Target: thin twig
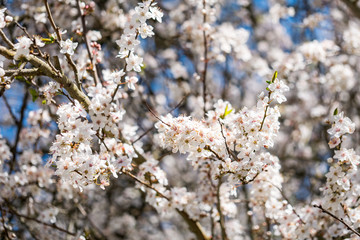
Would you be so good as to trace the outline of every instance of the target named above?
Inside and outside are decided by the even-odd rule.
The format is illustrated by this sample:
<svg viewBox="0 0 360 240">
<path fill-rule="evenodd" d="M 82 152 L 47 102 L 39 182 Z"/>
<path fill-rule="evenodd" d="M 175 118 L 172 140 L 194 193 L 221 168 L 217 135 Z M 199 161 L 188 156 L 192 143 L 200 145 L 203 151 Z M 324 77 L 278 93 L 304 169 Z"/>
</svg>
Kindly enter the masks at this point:
<svg viewBox="0 0 360 240">
<path fill-rule="evenodd" d="M 24 215 L 19 213 L 11 206 L 10 202 L 9 202 L 6 200 L 7 205 L 11 213 L 15 214 L 18 218 L 25 218 L 25 219 L 33 221 L 43 225 L 51 227 L 55 229 L 66 233 L 73 236 L 76 236 L 76 234 L 58 226 L 54 223 L 54 224 L 44 222 L 35 218 Z"/>
<path fill-rule="evenodd" d="M 225 162 L 225 160 L 220 156 L 208 145 L 207 144 L 204 148 L 204 149 L 209 151 L 215 155 L 216 157 L 217 158 L 222 161 Z"/>
<path fill-rule="evenodd" d="M 192 220 L 188 214 L 183 210 L 179 210 L 177 207 L 176 210 L 183 218 L 187 223 L 190 229 L 197 237 L 197 239 L 202 240 L 210 240 L 210 239 L 206 234 L 202 228 L 201 224 L 197 221 Z M 136 181 L 150 189 L 154 190 L 157 194 L 159 196 L 169 201 L 171 200 L 171 199 L 163 194 L 155 188 L 154 187 L 138 178 L 127 170 L 122 169 L 121 172 L 130 177 Z"/>
<path fill-rule="evenodd" d="M 132 141 L 132 144 L 134 144 L 141 139 L 146 135 L 152 130 L 153 130 L 155 126 L 153 123 L 153 126 L 145 131 L 144 133 L 139 136 L 136 140 Z M 172 109 L 167 113 L 170 113 L 174 111 L 182 105 L 185 100 L 188 96 L 190 94 L 186 94 L 188 95 L 185 95 L 179 103 Z"/>
<path fill-rule="evenodd" d="M 157 114 L 155 114 L 155 113 L 150 107 L 146 101 L 145 104 L 150 113 L 157 119 L 161 122 L 169 127 L 172 127 L 170 125 L 166 123 L 157 116 Z"/>
<path fill-rule="evenodd" d="M 2 96 L 5 104 L 10 114 L 10 115 L 17 126 L 19 124 L 19 120 L 17 119 L 15 115 L 12 111 L 11 107 L 8 101 L 7 100 L 6 96 L 4 95 Z"/>
<path fill-rule="evenodd" d="M 88 220 L 91 226 L 100 234 L 103 239 L 107 239 L 107 237 L 103 232 L 92 219 L 82 206 L 79 202 L 79 204 L 77 206 L 79 210 Z"/>
<path fill-rule="evenodd" d="M 259 131 L 261 131 L 263 127 L 265 120 L 267 116 L 267 111 L 271 101 L 270 99 L 271 95 L 271 93 L 273 92 L 269 91 L 268 96 L 269 100 L 265 109 L 264 115 L 262 120 L 261 125 L 259 129 Z"/>
<path fill-rule="evenodd" d="M 244 195 L 245 199 L 245 203 L 247 219 L 247 223 L 249 234 L 250 239 L 253 240 L 254 240 L 253 228 L 252 215 L 250 213 L 251 211 L 249 197 L 245 184 L 242 188 Z"/>
<path fill-rule="evenodd" d="M 271 182 L 270 181 L 266 181 L 268 182 L 277 189 L 278 189 L 282 196 L 288 203 L 291 207 L 293 212 L 300 220 L 302 224 L 306 224 L 305 223 L 300 216 L 296 211 L 295 209 L 289 200 L 285 195 L 283 191 L 277 186 Z"/>
<path fill-rule="evenodd" d="M 343 224 L 344 225 L 345 225 L 347 229 L 351 231 L 355 234 L 360 237 L 360 233 L 358 232 L 346 223 L 343 219 L 336 216 L 327 210 L 322 207 L 322 205 L 315 205 L 317 204 L 313 205 L 313 207 L 318 208 L 324 213 L 325 213 L 332 217 Z"/>
<path fill-rule="evenodd" d="M 82 34 L 86 47 L 91 64 L 92 69 L 91 70 L 93 74 L 95 85 L 97 85 L 99 81 L 99 79 L 96 65 L 98 64 L 95 62 L 94 61 L 93 55 L 92 55 L 90 47 L 89 40 L 87 37 L 87 28 L 85 19 L 85 15 L 82 13 L 80 5 L 80 0 L 77 0 L 77 6 L 80 17 L 83 30 L 83 34 Z"/>
<path fill-rule="evenodd" d="M 223 131 L 223 126 L 219 118 L 218 121 L 220 125 L 221 129 L 221 133 L 224 139 L 225 143 L 226 149 L 229 155 L 232 156 L 233 160 L 236 161 L 238 160 L 234 153 L 231 151 L 227 143 L 227 141 Z"/>
<path fill-rule="evenodd" d="M 203 29 L 203 33 L 204 51 L 204 66 L 202 78 L 203 82 L 203 100 L 204 104 L 203 108 L 204 114 L 204 119 L 206 115 L 206 80 L 208 64 L 208 46 L 206 33 L 205 29 Z M 206 16 L 207 18 L 206 9 L 206 2 L 207 1 L 203 0 L 203 26 L 205 26 L 206 22 Z"/>
<path fill-rule="evenodd" d="M 1 28 L 0 31 L 0 35 L 1 37 L 11 49 L 14 49 L 14 44 L 10 41 L 2 30 Z"/>
<path fill-rule="evenodd" d="M 58 40 L 62 41 L 62 37 L 60 32 L 60 28 L 58 27 L 57 26 L 53 18 L 49 5 L 47 0 L 44 0 L 45 7 L 47 12 L 48 18 L 52 27 L 54 30 L 57 36 L 57 43 L 60 44 Z M 72 59 L 70 54 L 66 53 L 65 55 L 68 63 L 71 67 L 74 73 L 75 77 L 75 81 L 80 91 L 82 91 L 81 84 L 79 77 L 78 70 L 76 65 Z"/>
<path fill-rule="evenodd" d="M 227 236 L 225 225 L 225 218 L 222 212 L 221 206 L 220 189 L 222 182 L 222 177 L 219 177 L 218 182 L 216 198 L 217 198 L 217 209 L 219 214 L 220 220 L 220 226 L 221 230 L 222 240 L 228 240 L 229 238 Z"/>
<path fill-rule="evenodd" d="M 113 102 L 118 91 L 118 90 L 122 84 L 121 84 L 123 80 L 125 75 L 121 76 L 121 77 L 118 84 L 117 85 L 112 95 L 111 96 L 111 102 Z M 127 66 L 127 62 L 126 61 L 123 69 L 126 70 Z M 126 58 L 128 58 L 130 56 L 131 52 L 130 49 Z M 136 35 L 135 39 L 137 39 L 137 36 L 139 35 Z"/>
<path fill-rule="evenodd" d="M 9 173 L 11 173 L 14 169 L 16 163 L 17 151 L 18 144 L 20 140 L 20 134 L 23 127 L 23 122 L 25 115 L 25 111 L 27 106 L 29 93 L 28 88 L 28 86 L 26 86 L 25 91 L 25 95 L 22 101 L 22 104 L 20 112 L 20 118 L 18 119 L 17 126 L 17 130 L 15 140 L 15 142 L 11 149 L 12 154 L 13 154 L 11 163 L 10 164 Z"/>
</svg>

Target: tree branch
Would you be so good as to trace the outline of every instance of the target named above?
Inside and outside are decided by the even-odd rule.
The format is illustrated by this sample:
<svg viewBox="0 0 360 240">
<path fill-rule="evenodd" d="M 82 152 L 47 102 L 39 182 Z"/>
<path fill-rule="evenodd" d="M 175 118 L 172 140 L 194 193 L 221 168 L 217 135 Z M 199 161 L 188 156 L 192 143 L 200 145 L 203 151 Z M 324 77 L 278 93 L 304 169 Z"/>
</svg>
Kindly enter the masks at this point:
<svg viewBox="0 0 360 240">
<path fill-rule="evenodd" d="M 32 55 L 22 57 L 23 61 L 29 62 L 39 70 L 43 74 L 41 75 L 47 76 L 58 82 L 61 86 L 65 88 L 72 98 L 78 100 L 84 107 L 87 111 L 91 103 L 89 98 L 78 88 L 74 82 L 70 80 L 67 76 L 59 72 L 55 72 L 49 65 L 49 64 L 37 57 Z M 4 56 L 9 59 L 13 60 L 16 52 L 8 49 L 6 47 L 0 46 L 0 54 Z"/>
<path fill-rule="evenodd" d="M 342 0 L 342 1 L 349 9 L 356 17 L 360 19 L 360 9 L 357 5 L 357 1 L 346 0 Z"/>
<path fill-rule="evenodd" d="M 76 234 L 69 231 L 56 225 L 56 224 L 47 223 L 42 221 L 35 218 L 24 215 L 21 214 L 16 211 L 10 204 L 6 199 L 6 202 L 10 212 L 14 214 L 19 218 L 25 218 L 25 219 L 33 221 L 43 225 L 51 227 L 55 229 L 66 233 L 73 236 L 76 236 Z"/>
<path fill-rule="evenodd" d="M 313 205 L 313 207 L 318 208 L 324 213 L 325 213 L 332 217 L 343 224 L 344 226 L 345 224 L 346 228 L 355 234 L 360 237 L 360 233 L 358 232 L 350 226 L 341 218 L 339 218 L 327 210 L 325 209 L 320 205 Z"/>
<path fill-rule="evenodd" d="M 33 68 L 31 69 L 23 69 L 9 70 L 5 70 L 5 76 L 10 76 L 14 77 L 19 76 L 38 76 L 42 75 L 42 72 L 38 69 L 40 68 Z"/>
<path fill-rule="evenodd" d="M 222 180 L 221 175 L 218 180 L 217 192 L 216 196 L 217 200 L 217 209 L 219 214 L 220 220 L 220 226 L 221 230 L 222 240 L 229 240 L 229 238 L 227 237 L 225 225 L 225 218 L 222 212 L 221 205 L 220 193 L 220 189 L 222 182 Z"/>
<path fill-rule="evenodd" d="M 49 21 L 57 36 L 58 40 L 62 41 L 61 31 L 60 33 L 60 28 L 56 25 L 54 20 L 47 0 L 44 0 L 44 2 L 45 6 Z M 75 77 L 75 79 L 77 86 L 80 91 L 82 91 L 81 85 L 78 74 L 78 70 L 76 65 L 72 59 L 70 55 L 71 54 L 66 53 L 65 55 L 68 63 L 73 70 Z"/>
<path fill-rule="evenodd" d="M 180 210 L 176 208 L 176 210 L 182 217 L 188 225 L 189 229 L 196 235 L 197 239 L 202 240 L 209 240 L 211 239 L 207 236 L 199 222 L 192 219 L 190 217 L 184 210 Z M 134 175 L 128 171 L 124 170 L 120 171 L 130 177 L 141 184 L 154 191 L 161 197 L 169 201 L 171 200 L 171 199 L 163 194 L 155 188 L 154 187 L 138 178 Z"/>
</svg>

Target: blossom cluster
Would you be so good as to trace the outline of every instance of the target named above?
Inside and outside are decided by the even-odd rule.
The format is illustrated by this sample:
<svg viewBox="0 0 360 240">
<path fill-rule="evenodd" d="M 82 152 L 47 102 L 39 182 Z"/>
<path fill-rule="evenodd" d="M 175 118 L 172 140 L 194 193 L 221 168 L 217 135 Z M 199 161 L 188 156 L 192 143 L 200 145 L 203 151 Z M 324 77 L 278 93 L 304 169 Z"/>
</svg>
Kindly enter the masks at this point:
<svg viewBox="0 0 360 240">
<path fill-rule="evenodd" d="M 229 173 L 233 175 L 233 182 L 241 181 L 246 182 L 251 181 L 270 163 L 268 157 L 259 150 L 272 147 L 279 128 L 279 124 L 278 119 L 280 115 L 278 108 L 270 106 L 271 101 L 275 100 L 280 103 L 286 100 L 284 92 L 288 91 L 288 87 L 281 81 L 276 78 L 271 82 L 269 82 L 269 96 L 264 97 L 264 93 L 260 94 L 257 105 L 251 109 L 244 108 L 238 112 L 232 111 L 231 103 L 220 101 L 214 105 L 215 110 L 207 112 L 207 119 L 197 120 L 185 116 L 175 117 L 169 114 L 161 119 L 156 125 L 159 132 L 159 138 L 161 145 L 165 148 L 170 147 L 173 152 L 189 153 L 187 159 L 192 161 L 193 166 L 197 167 L 201 159 L 213 159 L 215 165 L 218 165 L 218 171 L 214 177 Z"/>
<path fill-rule="evenodd" d="M 152 26 L 147 24 L 146 21 L 149 19 L 155 19 L 160 23 L 163 15 L 161 11 L 155 6 L 156 4 L 149 0 L 148 0 L 141 3 L 135 8 L 135 12 L 131 16 L 131 20 L 125 25 L 124 32 L 120 39 L 116 41 L 117 45 L 121 48 L 119 52 L 118 57 L 122 58 L 126 58 L 126 71 L 130 71 L 133 70 L 137 72 L 140 72 L 143 65 L 143 58 L 140 57 L 135 53 L 136 49 L 141 42 L 137 39 L 139 35 L 144 39 L 150 37 L 154 35 L 153 28 Z"/>
</svg>

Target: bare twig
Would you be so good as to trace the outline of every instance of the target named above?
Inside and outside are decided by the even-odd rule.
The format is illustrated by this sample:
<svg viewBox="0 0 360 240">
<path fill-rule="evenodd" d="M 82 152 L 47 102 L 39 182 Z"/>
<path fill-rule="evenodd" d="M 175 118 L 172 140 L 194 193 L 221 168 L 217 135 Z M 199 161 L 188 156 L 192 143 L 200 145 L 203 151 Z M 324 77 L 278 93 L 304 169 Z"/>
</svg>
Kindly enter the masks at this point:
<svg viewBox="0 0 360 240">
<path fill-rule="evenodd" d="M 77 6 L 80 17 L 83 30 L 83 34 L 82 34 L 87 50 L 88 54 L 91 64 L 92 69 L 91 69 L 94 79 L 95 84 L 96 86 L 99 81 L 99 73 L 97 70 L 97 64 L 94 60 L 93 56 L 91 52 L 89 40 L 87 37 L 87 28 L 85 19 L 85 15 L 82 13 L 80 5 L 80 0 L 77 0 Z"/>
<path fill-rule="evenodd" d="M 132 141 L 132 144 L 134 144 L 141 139 L 146 135 L 152 130 L 153 130 L 155 126 L 153 123 L 153 126 L 145 131 L 144 133 L 139 136 L 136 140 Z M 175 110 L 180 107 L 188 96 L 188 95 L 189 94 L 185 95 L 179 103 L 172 109 L 167 113 L 169 113 L 173 112 Z"/>
<path fill-rule="evenodd" d="M 247 219 L 247 223 L 249 234 L 250 239 L 253 240 L 254 240 L 253 228 L 252 215 L 250 213 L 251 211 L 249 197 L 245 184 L 242 188 L 244 195 L 245 199 L 245 203 Z"/>
<path fill-rule="evenodd" d="M 197 239 L 202 240 L 210 240 L 210 239 L 206 234 L 202 228 L 201 224 L 197 221 L 192 220 L 188 214 L 184 211 L 176 208 L 176 210 L 183 218 L 188 225 L 190 230 L 196 235 Z M 135 180 L 137 182 L 156 192 L 158 196 L 159 196 L 169 201 L 171 200 L 170 198 L 166 196 L 151 185 L 138 178 L 127 170 L 122 169 L 122 173 L 123 173 L 128 176 Z"/>
<path fill-rule="evenodd" d="M 283 191 L 277 186 L 271 182 L 270 181 L 266 181 L 268 182 L 274 186 L 281 194 L 282 196 L 288 203 L 291 207 L 293 212 L 300 220 L 302 224 L 306 224 L 305 223 L 300 216 L 296 211 L 295 209 L 289 200 L 285 195 Z"/>
<path fill-rule="evenodd" d="M 222 177 L 219 177 L 218 182 L 216 198 L 217 198 L 217 209 L 219 214 L 220 220 L 220 226 L 221 230 L 222 240 L 229 240 L 229 238 L 227 237 L 225 225 L 225 218 L 222 212 L 221 206 L 220 189 L 222 182 Z"/>
<path fill-rule="evenodd" d="M 204 119 L 205 117 L 207 112 L 206 109 L 206 82 L 208 63 L 208 42 L 205 29 L 203 29 L 203 33 L 204 51 L 204 67 L 202 76 L 203 84 L 203 100 L 204 104 L 203 108 L 204 114 Z M 206 22 L 206 16 L 207 18 L 206 9 L 206 2 L 207 1 L 203 0 L 203 26 L 205 26 Z"/>
<path fill-rule="evenodd" d="M 25 94 L 23 99 L 22 102 L 20 113 L 20 118 L 18 119 L 17 126 L 17 130 L 15 140 L 15 142 L 11 149 L 12 154 L 13 154 L 11 163 L 10 164 L 9 173 L 10 173 L 14 170 L 16 162 L 18 144 L 20 140 L 20 134 L 23 127 L 23 122 L 25 115 L 25 111 L 27 106 L 29 93 L 28 88 L 28 86 L 26 86 L 25 90 Z"/>
<path fill-rule="evenodd" d="M 218 121 L 220 125 L 221 129 L 221 133 L 224 139 L 225 144 L 226 148 L 227 151 L 230 156 L 232 156 L 233 160 L 236 161 L 238 160 L 236 156 L 230 149 L 227 143 L 227 141 L 223 131 L 223 126 L 220 120 L 220 118 Z"/>
<path fill-rule="evenodd" d="M 151 109 L 147 102 L 145 102 L 145 104 L 150 113 L 157 119 L 161 122 L 169 127 L 172 127 L 170 125 L 166 123 L 158 117 L 156 113 Z"/>
<path fill-rule="evenodd" d="M 11 49 L 14 49 L 14 45 L 7 37 L 4 32 L 0 29 L 0 35 L 1 37 Z"/>
<path fill-rule="evenodd" d="M 273 92 L 269 91 L 268 96 L 269 100 L 265 109 L 264 115 L 262 120 L 261 125 L 259 129 L 259 131 L 261 131 L 263 127 L 265 120 L 267 116 L 267 111 L 271 101 L 270 99 L 271 95 L 271 93 Z"/>
<path fill-rule="evenodd" d="M 346 223 L 343 219 L 336 216 L 327 210 L 322 207 L 322 205 L 313 205 L 313 207 L 318 208 L 324 213 L 325 213 L 332 217 L 343 224 L 344 226 L 345 224 L 346 228 L 355 234 L 360 237 L 360 233 L 358 232 Z"/>
<path fill-rule="evenodd" d="M 24 61 L 29 62 L 35 67 L 39 68 L 39 72 L 40 70 L 42 74 L 49 77 L 56 81 L 65 88 L 68 93 L 69 93 L 71 97 L 79 101 L 85 108 L 86 109 L 88 109 L 90 102 L 89 98 L 64 74 L 60 74 L 52 69 L 52 68 L 49 64 L 37 57 L 33 55 L 27 55 L 29 56 L 24 56 L 22 57 Z M 9 59 L 14 59 L 15 53 L 15 51 L 10 50 L 2 46 L 0 46 L 0 54 L 4 56 Z"/>
<path fill-rule="evenodd" d="M 42 221 L 35 218 L 24 215 L 19 213 L 11 206 L 10 202 L 6 200 L 6 202 L 10 212 L 17 216 L 19 218 L 25 218 L 25 219 L 33 221 L 43 225 L 48 226 L 55 229 L 63 232 L 73 236 L 76 236 L 76 234 L 69 231 L 56 225 L 55 223 L 53 224 L 45 222 Z"/>
<path fill-rule="evenodd" d="M 49 21 L 57 36 L 58 43 L 59 45 L 59 40 L 62 41 L 62 37 L 61 34 L 59 26 L 58 28 L 53 18 L 49 5 L 47 0 L 44 0 L 44 3 Z M 76 65 L 72 59 L 70 54 L 66 53 L 65 55 L 67 60 L 73 71 L 75 76 L 75 80 L 78 88 L 81 92 L 82 91 L 81 84 L 79 77 L 78 70 Z"/>
<path fill-rule="evenodd" d="M 88 220 L 91 226 L 96 230 L 103 239 L 107 239 L 107 237 L 104 233 L 97 225 L 92 219 L 89 215 L 85 210 L 81 204 L 79 203 L 77 206 L 79 210 Z"/>
<path fill-rule="evenodd" d="M 4 95 L 2 96 L 5 104 L 8 110 L 10 115 L 17 126 L 19 124 L 19 120 L 17 119 L 15 115 L 12 111 L 11 107 L 8 101 L 7 100 L 6 96 Z"/>
<path fill-rule="evenodd" d="M 357 1 L 346 0 L 342 0 L 343 3 L 345 3 L 351 12 L 358 18 L 360 18 L 360 9 L 357 4 Z"/>
</svg>

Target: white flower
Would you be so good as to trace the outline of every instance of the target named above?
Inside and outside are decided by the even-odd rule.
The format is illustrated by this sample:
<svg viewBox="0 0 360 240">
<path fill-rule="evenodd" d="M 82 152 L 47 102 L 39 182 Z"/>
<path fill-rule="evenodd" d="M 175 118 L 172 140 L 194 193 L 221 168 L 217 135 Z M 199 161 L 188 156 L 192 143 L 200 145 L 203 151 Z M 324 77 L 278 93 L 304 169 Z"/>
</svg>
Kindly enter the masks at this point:
<svg viewBox="0 0 360 240">
<path fill-rule="evenodd" d="M 359 162 L 360 157 L 358 155 L 357 156 L 354 150 L 352 149 L 341 148 L 340 150 L 335 150 L 335 153 L 334 158 L 339 160 L 338 161 L 341 163 L 350 163 L 355 169 Z"/>
<path fill-rule="evenodd" d="M 33 43 L 32 40 L 24 36 L 22 37 L 17 38 L 18 42 L 18 43 L 15 44 L 14 47 L 16 49 L 16 53 L 14 57 L 15 60 L 19 60 L 21 56 L 25 56 L 25 57 L 29 55 L 30 51 L 30 47 L 32 44 Z"/>
<path fill-rule="evenodd" d="M 334 123 L 331 128 L 327 131 L 332 137 L 336 137 L 339 138 L 343 135 L 348 133 L 351 134 L 355 131 L 355 123 L 352 122 L 350 118 L 346 117 L 344 117 L 344 113 L 342 112 L 334 116 Z"/>
<path fill-rule="evenodd" d="M 42 47 L 45 46 L 45 43 L 42 41 L 40 36 L 34 36 L 35 42 L 38 47 Z"/>
<path fill-rule="evenodd" d="M 274 99 L 280 104 L 285 101 L 286 101 L 286 97 L 283 94 L 284 92 L 289 91 L 289 88 L 283 81 L 276 78 L 273 83 L 272 83 L 267 87 L 272 91 L 271 98 L 272 99 Z"/>
<path fill-rule="evenodd" d="M 60 41 L 60 45 L 61 49 L 60 52 L 64 54 L 74 55 L 74 51 L 78 45 L 78 43 L 74 43 L 69 39 L 65 40 L 67 41 Z"/>
<path fill-rule="evenodd" d="M 111 73 L 110 77 L 114 82 L 114 83 L 118 84 L 120 83 L 122 78 L 125 74 L 122 68 L 120 71 L 118 71 Z"/>
<path fill-rule="evenodd" d="M 36 13 L 34 16 L 35 22 L 38 23 L 44 23 L 45 25 L 46 21 L 46 13 Z"/>
<path fill-rule="evenodd" d="M 128 88 L 132 90 L 135 90 L 135 83 L 139 82 L 138 81 L 138 78 L 134 76 L 130 77 L 127 76 L 125 79 L 128 84 Z"/>
<path fill-rule="evenodd" d="M 153 28 L 152 26 L 148 25 L 145 23 L 143 24 L 142 24 L 139 30 L 139 32 L 142 38 L 151 37 L 154 35 Z"/>
<path fill-rule="evenodd" d="M 6 11 L 6 8 L 2 9 L 0 11 L 0 29 L 5 27 L 7 22 L 6 19 L 4 12 Z"/>
<path fill-rule="evenodd" d="M 116 42 L 119 47 L 120 47 L 121 51 L 126 50 L 134 50 L 135 47 L 140 44 L 140 41 L 136 39 L 136 35 L 122 35 L 120 40 L 117 40 Z"/>
<path fill-rule="evenodd" d="M 41 220 L 45 222 L 56 223 L 56 217 L 59 211 L 57 208 L 54 207 L 52 208 L 47 209 L 42 212 L 41 211 L 40 218 Z"/>
<path fill-rule="evenodd" d="M 329 144 L 328 142 L 329 146 L 331 149 L 336 147 L 337 146 L 341 143 L 341 139 L 337 137 L 332 137 L 329 142 Z"/>
<path fill-rule="evenodd" d="M 149 9 L 152 14 L 152 17 L 155 21 L 155 19 L 159 22 L 161 23 L 162 21 L 163 14 L 158 7 L 150 7 L 150 9 Z"/>
<path fill-rule="evenodd" d="M 143 66 L 143 58 L 142 58 L 131 52 L 129 56 L 126 60 L 127 65 L 126 70 L 129 71 L 133 70 L 139 72 L 141 71 L 141 67 Z"/>
</svg>

